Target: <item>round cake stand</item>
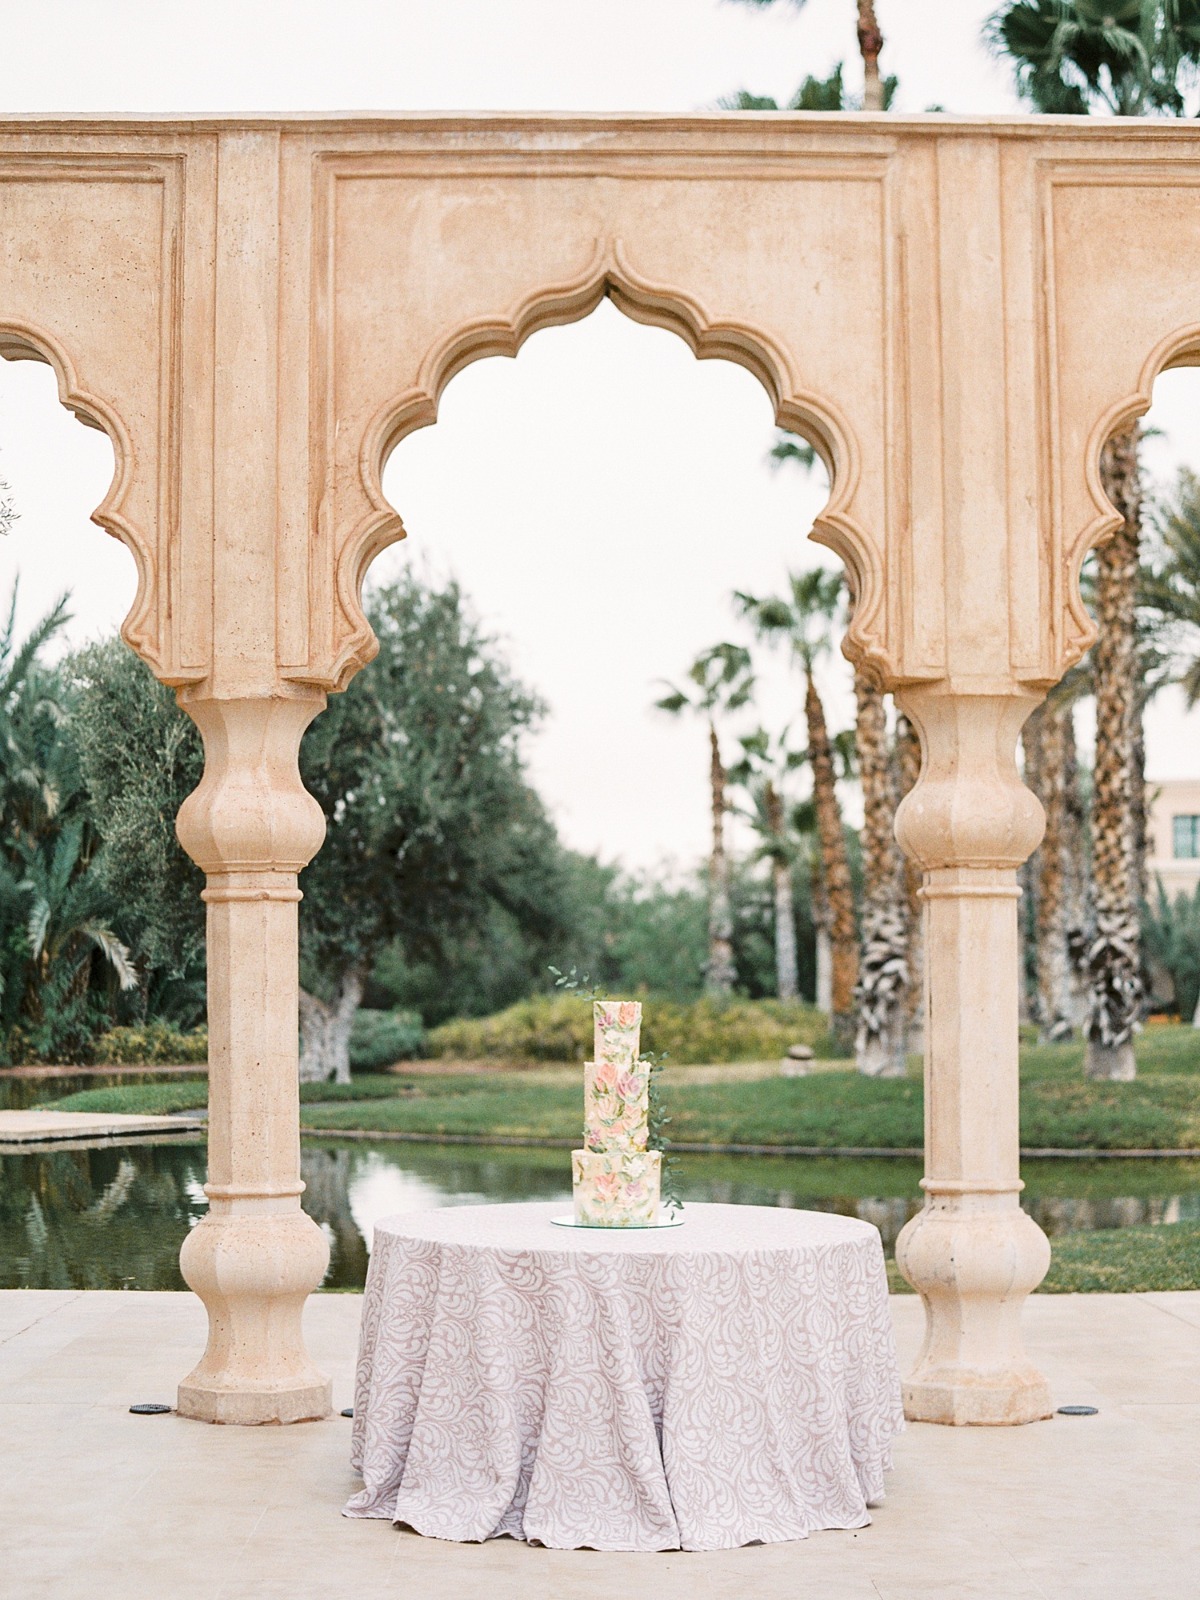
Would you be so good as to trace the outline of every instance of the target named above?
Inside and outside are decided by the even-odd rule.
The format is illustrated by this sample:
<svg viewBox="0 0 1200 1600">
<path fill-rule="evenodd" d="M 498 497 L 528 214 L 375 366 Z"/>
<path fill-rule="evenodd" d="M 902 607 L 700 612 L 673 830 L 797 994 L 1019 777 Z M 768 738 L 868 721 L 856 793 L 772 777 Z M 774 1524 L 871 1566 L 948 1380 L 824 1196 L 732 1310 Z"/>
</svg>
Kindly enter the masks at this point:
<svg viewBox="0 0 1200 1600">
<path fill-rule="evenodd" d="M 585 1229 L 592 1231 L 626 1232 L 678 1227 L 682 1225 L 685 1219 L 678 1211 L 649 1223 L 636 1223 L 621 1225 L 589 1224 L 578 1222 L 572 1214 L 549 1219 L 552 1224 L 558 1226 Z"/>
</svg>

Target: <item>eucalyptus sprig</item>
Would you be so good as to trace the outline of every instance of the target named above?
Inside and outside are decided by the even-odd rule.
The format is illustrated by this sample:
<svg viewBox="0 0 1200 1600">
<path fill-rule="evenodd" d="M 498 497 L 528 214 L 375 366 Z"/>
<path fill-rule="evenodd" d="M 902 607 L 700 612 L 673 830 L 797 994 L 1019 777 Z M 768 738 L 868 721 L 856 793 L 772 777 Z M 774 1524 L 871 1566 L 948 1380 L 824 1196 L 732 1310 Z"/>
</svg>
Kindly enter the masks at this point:
<svg viewBox="0 0 1200 1600">
<path fill-rule="evenodd" d="M 676 1184 L 677 1164 L 674 1157 L 669 1154 L 670 1138 L 665 1131 L 671 1120 L 665 1109 L 658 1077 L 667 1059 L 667 1053 L 645 1052 L 638 1061 L 648 1069 L 648 1124 L 647 1149 L 661 1153 L 661 1170 L 660 1199 L 663 1206 L 672 1213 L 684 1207 Z"/>
<path fill-rule="evenodd" d="M 577 967 L 572 966 L 569 973 L 565 973 L 551 964 L 547 969 L 555 978 L 555 987 L 562 989 L 573 997 L 589 1002 L 601 1001 L 607 997 L 603 988 L 598 985 L 589 987 L 589 973 L 579 974 Z"/>
</svg>

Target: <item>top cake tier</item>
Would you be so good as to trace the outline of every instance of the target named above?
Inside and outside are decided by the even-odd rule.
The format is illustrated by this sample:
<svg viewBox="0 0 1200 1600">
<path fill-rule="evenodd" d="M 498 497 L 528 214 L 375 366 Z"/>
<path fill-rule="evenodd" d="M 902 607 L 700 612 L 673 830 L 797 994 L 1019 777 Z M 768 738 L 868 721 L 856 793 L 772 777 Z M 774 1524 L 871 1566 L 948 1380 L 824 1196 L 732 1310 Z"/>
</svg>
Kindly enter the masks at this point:
<svg viewBox="0 0 1200 1600">
<path fill-rule="evenodd" d="M 640 1056 L 641 1003 L 622 1001 L 598 1001 L 593 1004 L 594 1026 L 594 1060 L 597 1065 L 605 1064 L 613 1066 L 620 1072 L 632 1069 Z"/>
<path fill-rule="evenodd" d="M 639 1058 L 641 1007 L 637 1002 L 594 1002 L 594 1038 L 595 1060 L 585 1065 L 585 1148 L 594 1151 L 620 1151 L 645 1150 L 647 1142 L 649 1072 Z"/>
</svg>

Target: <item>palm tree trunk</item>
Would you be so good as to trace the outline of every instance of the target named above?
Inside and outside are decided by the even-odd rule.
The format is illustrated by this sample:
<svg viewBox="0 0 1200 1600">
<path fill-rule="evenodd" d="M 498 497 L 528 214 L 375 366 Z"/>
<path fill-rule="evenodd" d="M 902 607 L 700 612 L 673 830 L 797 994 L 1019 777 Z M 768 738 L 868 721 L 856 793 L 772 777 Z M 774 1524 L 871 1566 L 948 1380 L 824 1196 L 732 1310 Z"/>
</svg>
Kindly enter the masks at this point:
<svg viewBox="0 0 1200 1600">
<path fill-rule="evenodd" d="M 709 877 L 709 953 L 706 974 L 706 987 L 711 992 L 724 995 L 732 992 L 736 976 L 733 958 L 731 905 L 728 858 L 725 846 L 726 776 L 715 725 L 710 720 L 710 772 L 712 836 Z"/>
<path fill-rule="evenodd" d="M 863 798 L 862 859 L 864 882 L 856 1044 L 857 1069 L 868 1076 L 904 1076 L 906 1069 L 907 937 L 903 914 L 900 858 L 893 832 L 896 801 L 883 694 L 859 669 L 855 671 L 856 741 Z"/>
<path fill-rule="evenodd" d="M 1063 728 L 1064 816 L 1064 933 L 1067 958 L 1068 1014 L 1073 1032 L 1084 1032 L 1087 1026 L 1089 989 L 1086 964 L 1089 944 L 1087 933 L 1089 918 L 1089 852 L 1077 754 L 1073 704 L 1064 708 Z"/>
<path fill-rule="evenodd" d="M 1138 425 L 1132 424 L 1113 436 L 1104 447 L 1100 462 L 1104 490 L 1124 520 L 1097 558 L 1096 617 L 1099 631 L 1094 660 L 1097 732 L 1092 822 L 1095 929 L 1088 953 L 1089 1003 L 1086 1072 L 1092 1078 L 1128 1080 L 1137 1075 L 1132 1044 L 1143 1001 L 1133 842 L 1134 719 L 1138 683 L 1135 623 L 1141 501 L 1138 467 Z"/>
<path fill-rule="evenodd" d="M 1130 817 L 1133 895 L 1138 908 L 1148 899 L 1149 891 L 1146 870 L 1148 847 L 1148 826 L 1145 771 L 1146 757 L 1144 718 L 1147 696 L 1144 686 L 1135 678 L 1135 686 L 1131 743 L 1131 780 Z"/>
<path fill-rule="evenodd" d="M 1019 1023 L 1023 1026 L 1033 1019 L 1041 1024 L 1041 1008 L 1038 996 L 1037 965 L 1039 954 L 1037 928 L 1040 903 L 1041 855 L 1036 852 L 1016 869 L 1020 895 L 1018 920 L 1019 1004 Z M 1021 730 L 1024 784 L 1043 801 L 1043 725 L 1045 703 L 1032 712 Z"/>
<path fill-rule="evenodd" d="M 923 1055 L 924 1045 L 923 944 L 923 919 L 920 895 L 923 877 L 920 867 L 905 855 L 902 859 L 902 889 L 907 937 L 906 968 L 908 976 L 907 999 L 907 1051 Z M 895 748 L 898 798 L 902 799 L 915 785 L 920 775 L 921 755 L 919 736 L 907 717 L 897 717 Z"/>
<path fill-rule="evenodd" d="M 778 999 L 795 1000 L 799 989 L 794 902 L 790 859 L 786 847 L 786 829 L 783 799 L 774 783 L 767 781 L 765 792 L 766 819 L 774 846 L 772 861 L 776 978 Z"/>
<path fill-rule="evenodd" d="M 805 707 L 808 736 L 808 752 L 813 780 L 813 796 L 821 854 L 823 885 L 828 906 L 831 959 L 831 1030 L 840 1044 L 850 1044 L 854 1033 L 854 998 L 857 979 L 858 956 L 853 893 L 836 784 L 833 756 L 822 704 L 810 671 L 807 675 Z"/>
<path fill-rule="evenodd" d="M 1045 707 L 1040 718 L 1040 784 L 1038 792 L 1046 818 L 1045 833 L 1034 863 L 1037 875 L 1036 938 L 1038 1013 L 1040 1036 L 1044 1043 L 1070 1038 L 1073 1028 L 1067 935 L 1066 864 L 1067 778 L 1066 764 L 1067 750 L 1066 724 L 1071 715 L 1070 705 Z"/>
<path fill-rule="evenodd" d="M 883 88 L 878 65 L 878 58 L 884 43 L 875 12 L 874 0 L 857 0 L 857 36 L 864 69 L 863 110 L 875 113 L 884 110 Z"/>
<path fill-rule="evenodd" d="M 832 956 L 830 936 L 830 916 L 824 885 L 818 845 L 814 853 L 811 877 L 811 905 L 814 930 L 815 960 L 815 1003 L 818 1010 L 828 1018 L 832 1012 Z"/>
</svg>

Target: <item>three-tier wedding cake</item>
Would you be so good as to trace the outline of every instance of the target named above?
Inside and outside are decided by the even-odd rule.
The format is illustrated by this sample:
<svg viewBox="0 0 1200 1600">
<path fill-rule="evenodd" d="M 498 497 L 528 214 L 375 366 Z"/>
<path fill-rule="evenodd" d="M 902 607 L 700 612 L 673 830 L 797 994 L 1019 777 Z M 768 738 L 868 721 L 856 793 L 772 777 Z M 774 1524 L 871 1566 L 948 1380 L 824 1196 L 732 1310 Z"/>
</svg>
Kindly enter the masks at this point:
<svg viewBox="0 0 1200 1600">
<path fill-rule="evenodd" d="M 661 1176 L 661 1153 L 647 1149 L 649 1104 L 649 1065 L 640 1058 L 641 1003 L 597 1000 L 594 1004 L 594 1060 L 585 1064 L 585 1148 L 571 1153 L 575 1220 L 578 1225 L 602 1227 L 653 1226 L 657 1221 Z"/>
</svg>

